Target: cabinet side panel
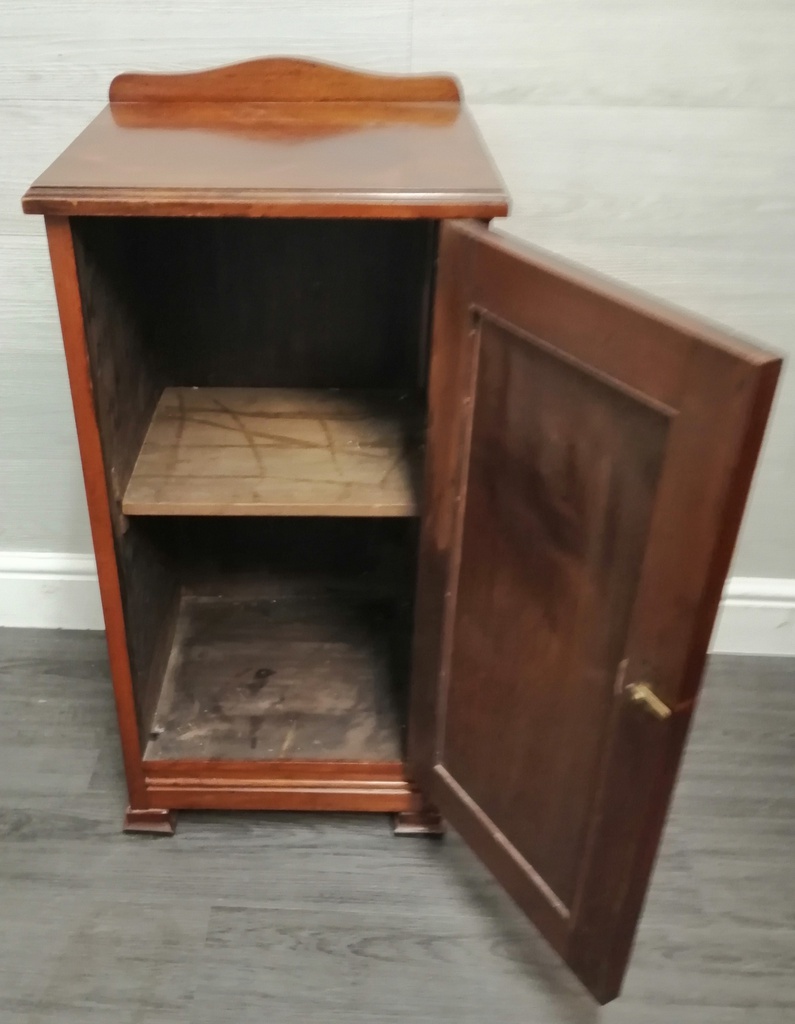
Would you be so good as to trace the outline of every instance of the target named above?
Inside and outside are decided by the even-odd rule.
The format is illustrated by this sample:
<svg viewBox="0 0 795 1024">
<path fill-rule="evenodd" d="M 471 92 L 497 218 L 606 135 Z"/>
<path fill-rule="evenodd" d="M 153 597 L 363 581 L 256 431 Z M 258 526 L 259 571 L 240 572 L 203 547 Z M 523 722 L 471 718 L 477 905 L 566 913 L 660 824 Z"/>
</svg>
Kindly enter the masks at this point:
<svg viewBox="0 0 795 1024">
<path fill-rule="evenodd" d="M 130 800 L 134 806 L 146 807 L 146 792 L 141 761 L 141 751 L 115 546 L 110 503 L 104 474 L 101 442 L 93 396 L 83 315 L 71 227 L 68 219 L 47 217 L 46 227 L 83 471 L 106 629 L 112 679 L 119 722 L 121 742 Z"/>
<path fill-rule="evenodd" d="M 148 258 L 132 221 L 128 224 L 100 218 L 73 221 L 74 245 L 95 409 L 99 430 L 130 659 L 138 727 L 145 737 L 156 703 L 171 642 L 178 597 L 178 574 L 167 549 L 157 542 L 156 524 L 124 517 L 121 510 L 121 500 L 153 412 L 163 387 L 162 375 L 151 347 L 144 344 L 149 318 L 148 296 L 139 288 L 138 264 Z"/>
</svg>

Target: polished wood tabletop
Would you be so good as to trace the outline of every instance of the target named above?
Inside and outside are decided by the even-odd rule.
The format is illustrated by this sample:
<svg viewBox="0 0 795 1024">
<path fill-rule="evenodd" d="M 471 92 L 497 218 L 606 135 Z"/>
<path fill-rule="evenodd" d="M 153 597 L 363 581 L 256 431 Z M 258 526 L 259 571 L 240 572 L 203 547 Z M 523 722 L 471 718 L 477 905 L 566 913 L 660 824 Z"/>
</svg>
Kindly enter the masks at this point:
<svg viewBox="0 0 795 1024">
<path fill-rule="evenodd" d="M 507 214 L 508 196 L 467 108 L 459 101 L 456 80 L 447 77 L 369 75 L 308 62 L 276 59 L 191 75 L 120 75 L 111 86 L 111 102 L 31 187 L 22 202 L 28 213 L 81 214 L 294 216 L 491 217 Z M 208 99 L 208 89 L 220 88 L 220 98 Z"/>
</svg>

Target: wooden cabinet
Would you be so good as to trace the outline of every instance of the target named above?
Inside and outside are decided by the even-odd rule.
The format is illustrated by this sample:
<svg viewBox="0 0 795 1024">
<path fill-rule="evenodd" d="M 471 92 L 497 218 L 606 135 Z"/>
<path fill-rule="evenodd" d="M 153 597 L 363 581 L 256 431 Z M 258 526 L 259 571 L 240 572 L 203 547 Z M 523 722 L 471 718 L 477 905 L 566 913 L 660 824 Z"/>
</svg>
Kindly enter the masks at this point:
<svg viewBox="0 0 795 1024">
<path fill-rule="evenodd" d="M 451 78 L 372 76 L 304 61 L 272 59 L 190 75 L 122 75 L 111 84 L 109 106 L 26 193 L 24 209 L 45 216 L 94 538 L 130 801 L 127 829 L 170 831 L 175 810 L 195 808 L 391 811 L 401 831 L 435 831 L 450 821 L 599 1000 L 611 999 L 620 987 L 702 674 L 707 646 L 779 370 L 779 360 L 722 331 L 493 231 L 487 222 L 508 212 L 505 192 Z"/>
</svg>

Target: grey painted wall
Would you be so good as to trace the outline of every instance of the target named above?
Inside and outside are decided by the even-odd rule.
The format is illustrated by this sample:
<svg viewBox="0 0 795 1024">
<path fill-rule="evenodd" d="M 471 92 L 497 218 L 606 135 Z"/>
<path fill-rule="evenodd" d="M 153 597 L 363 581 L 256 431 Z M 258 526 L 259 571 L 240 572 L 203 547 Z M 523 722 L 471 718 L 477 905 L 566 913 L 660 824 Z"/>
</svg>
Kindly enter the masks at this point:
<svg viewBox="0 0 795 1024">
<path fill-rule="evenodd" d="M 23 190 L 102 106 L 110 78 L 119 71 L 199 68 L 269 53 L 303 54 L 377 70 L 446 70 L 458 74 L 515 201 L 510 231 L 724 323 L 785 352 L 795 351 L 795 6 L 791 0 L 345 0 L 282 0 L 266 3 L 241 0 L 4 0 L 0 74 L 0 550 L 87 552 L 90 542 L 45 242 L 40 219 L 22 217 L 18 201 Z M 733 573 L 746 576 L 795 577 L 795 374 L 786 373 Z"/>
</svg>

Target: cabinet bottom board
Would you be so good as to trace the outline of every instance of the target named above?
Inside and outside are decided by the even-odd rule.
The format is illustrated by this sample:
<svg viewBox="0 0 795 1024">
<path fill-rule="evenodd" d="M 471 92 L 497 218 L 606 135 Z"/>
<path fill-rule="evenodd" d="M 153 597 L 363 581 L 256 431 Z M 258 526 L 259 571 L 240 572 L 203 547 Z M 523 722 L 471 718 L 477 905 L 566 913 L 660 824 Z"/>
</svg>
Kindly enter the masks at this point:
<svg viewBox="0 0 795 1024">
<path fill-rule="evenodd" d="M 368 579 L 300 574 L 266 577 L 259 574 L 247 581 L 245 577 L 185 590 L 181 598 L 172 649 L 146 748 L 145 761 L 326 761 L 396 763 L 404 758 L 406 679 L 410 637 L 406 613 L 393 593 L 374 587 Z"/>
</svg>

